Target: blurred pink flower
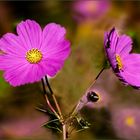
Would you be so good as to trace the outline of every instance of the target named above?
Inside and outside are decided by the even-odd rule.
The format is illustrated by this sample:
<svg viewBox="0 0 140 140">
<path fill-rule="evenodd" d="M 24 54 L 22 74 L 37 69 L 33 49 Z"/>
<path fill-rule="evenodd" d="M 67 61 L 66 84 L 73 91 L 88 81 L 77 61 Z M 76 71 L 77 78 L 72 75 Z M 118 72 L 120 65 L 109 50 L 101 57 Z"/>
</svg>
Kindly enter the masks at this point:
<svg viewBox="0 0 140 140">
<path fill-rule="evenodd" d="M 101 0 L 97 1 L 91 0 L 83 1 L 85 0 L 77 0 L 73 3 L 74 17 L 74 18 L 78 20 L 79 21 L 81 21 L 87 19 L 93 19 L 93 20 L 97 19 L 106 13 L 109 7 L 109 1 L 105 0 Z"/>
<path fill-rule="evenodd" d="M 140 138 L 140 108 L 132 107 L 119 107 L 121 108 L 113 109 L 112 114 L 112 121 L 114 129 L 115 130 L 118 137 L 121 138 L 129 140 L 139 140 Z"/>
<path fill-rule="evenodd" d="M 55 76 L 57 72 L 61 69 L 63 65 L 65 60 L 68 56 L 70 52 L 70 42 L 67 40 L 65 38 L 66 31 L 65 28 L 60 26 L 60 25 L 53 23 L 47 24 L 43 30 L 42 30 L 39 24 L 33 20 L 25 20 L 27 21 L 23 21 L 17 25 L 17 35 L 10 33 L 5 34 L 0 40 L 0 48 L 4 53 L 0 55 L 0 70 L 4 70 L 4 78 L 13 86 L 17 86 L 22 85 L 28 83 L 32 83 L 41 80 L 45 75 L 54 76 Z"/>
<path fill-rule="evenodd" d="M 7 120 L 7 121 L 2 123 L 0 127 L 0 128 L 3 132 L 4 137 L 5 136 L 12 137 L 24 137 L 36 135 L 41 135 L 39 134 L 44 133 L 44 128 L 40 126 L 48 120 L 49 119 L 45 116 L 37 116 L 39 117 L 27 118 L 27 117 L 14 119 L 12 120 Z"/>
</svg>

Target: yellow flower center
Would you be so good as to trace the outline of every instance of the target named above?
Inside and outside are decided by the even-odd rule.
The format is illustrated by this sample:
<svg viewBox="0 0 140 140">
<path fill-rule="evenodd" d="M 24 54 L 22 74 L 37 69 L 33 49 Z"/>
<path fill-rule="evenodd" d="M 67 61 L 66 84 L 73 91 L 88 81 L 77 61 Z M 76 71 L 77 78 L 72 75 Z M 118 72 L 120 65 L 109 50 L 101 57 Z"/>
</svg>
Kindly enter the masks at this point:
<svg viewBox="0 0 140 140">
<path fill-rule="evenodd" d="M 125 123 L 126 125 L 131 127 L 135 125 L 135 121 L 134 117 L 130 116 L 127 116 L 125 119 Z"/>
<path fill-rule="evenodd" d="M 38 49 L 34 48 L 26 52 L 26 56 L 25 57 L 28 62 L 32 64 L 34 64 L 40 62 L 42 58 L 42 54 Z"/>
<path fill-rule="evenodd" d="M 116 59 L 118 66 L 119 70 L 122 69 L 123 66 L 121 58 L 117 53 L 116 55 Z"/>
</svg>

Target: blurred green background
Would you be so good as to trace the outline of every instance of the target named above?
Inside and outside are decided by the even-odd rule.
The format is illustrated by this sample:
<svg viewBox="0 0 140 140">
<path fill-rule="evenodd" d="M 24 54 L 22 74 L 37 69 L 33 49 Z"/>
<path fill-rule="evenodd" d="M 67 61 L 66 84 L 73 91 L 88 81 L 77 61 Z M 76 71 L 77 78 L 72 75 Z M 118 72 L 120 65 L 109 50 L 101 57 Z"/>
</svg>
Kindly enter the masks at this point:
<svg viewBox="0 0 140 140">
<path fill-rule="evenodd" d="M 36 20 L 42 27 L 51 22 L 55 22 L 64 26 L 67 30 L 67 37 L 71 42 L 71 54 L 64 66 L 57 76 L 51 79 L 50 80 L 51 85 L 58 99 L 63 112 L 66 114 L 70 112 L 81 96 L 85 93 L 87 89 L 92 83 L 94 79 L 105 63 L 105 55 L 103 46 L 104 38 L 104 33 L 114 27 L 116 27 L 119 31 L 132 37 L 134 45 L 133 50 L 135 52 L 140 52 L 140 41 L 139 37 L 140 31 L 140 1 L 106 1 L 106 9 L 98 9 L 97 7 L 100 2 L 94 6 L 89 8 L 95 15 L 88 17 L 84 16 L 76 11 L 74 8 L 75 1 L 46 0 L 48 1 L 0 1 L 0 36 L 8 32 L 15 32 L 16 26 L 21 20 L 30 19 Z M 62 139 L 60 135 L 52 132 L 51 130 L 40 127 L 43 123 L 47 121 L 49 117 L 37 111 L 35 107 L 41 104 L 46 104 L 42 96 L 42 87 L 40 82 L 18 87 L 12 87 L 4 80 L 2 71 L 0 74 L 0 140 L 57 140 Z M 140 91 L 132 88 L 123 86 L 120 82 L 110 70 L 106 70 L 100 77 L 94 87 L 97 88 L 102 89 L 103 93 L 105 92 L 105 98 L 102 98 L 103 102 L 99 102 L 99 106 L 93 104 L 93 108 L 88 109 L 82 112 L 85 118 L 93 125 L 90 129 L 77 133 L 71 136 L 70 140 L 117 139 L 126 139 L 122 134 L 124 138 L 120 138 L 113 125 L 112 119 L 113 113 L 117 107 L 131 106 L 140 108 Z M 100 13 L 101 10 L 105 10 L 104 11 Z M 90 8 L 96 8 L 93 10 Z"/>
</svg>

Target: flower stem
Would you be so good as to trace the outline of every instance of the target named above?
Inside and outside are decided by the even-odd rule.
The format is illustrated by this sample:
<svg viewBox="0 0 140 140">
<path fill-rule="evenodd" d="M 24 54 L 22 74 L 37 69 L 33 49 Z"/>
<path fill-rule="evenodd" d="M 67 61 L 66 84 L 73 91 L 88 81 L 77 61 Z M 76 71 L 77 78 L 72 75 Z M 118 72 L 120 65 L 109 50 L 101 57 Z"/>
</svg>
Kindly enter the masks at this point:
<svg viewBox="0 0 140 140">
<path fill-rule="evenodd" d="M 66 140 L 67 138 L 67 133 L 66 128 L 66 124 L 64 124 L 62 125 L 63 129 L 62 127 L 63 131 L 63 140 Z"/>
<path fill-rule="evenodd" d="M 45 99 L 48 105 L 52 112 L 56 115 L 59 120 L 60 118 L 59 114 L 55 111 L 55 110 L 51 104 L 48 98 L 45 86 L 43 79 L 42 82 L 44 94 Z"/>
<path fill-rule="evenodd" d="M 74 108 L 71 114 L 71 116 L 75 116 L 74 115 L 76 112 L 78 108 L 82 102 L 81 99 L 83 96 L 82 96 L 75 107 Z M 88 89 L 92 86 L 93 86 L 93 83 L 94 85 L 96 81 L 99 77 L 105 68 L 103 67 L 98 74 L 91 85 Z M 88 102 L 84 103 L 83 107 L 86 103 L 87 103 Z"/>
<path fill-rule="evenodd" d="M 63 117 L 62 112 L 56 98 L 53 92 L 53 90 L 52 90 L 48 80 L 47 76 L 45 76 L 46 84 L 47 85 L 49 90 L 51 94 L 56 107 L 59 115 L 60 115 L 61 120 L 64 121 Z"/>
<path fill-rule="evenodd" d="M 60 120 L 60 116 L 59 115 L 54 109 L 50 103 L 47 96 L 48 95 L 44 95 L 47 103 L 51 110 L 52 110 L 59 120 Z"/>
<path fill-rule="evenodd" d="M 58 114 L 51 105 L 48 98 L 47 94 L 45 94 L 45 97 L 48 104 L 50 108 L 55 114 L 58 118 L 62 125 L 63 140 L 66 140 L 67 139 L 67 135 L 66 124 L 64 121 L 65 121 L 63 117 L 62 112 L 56 98 L 54 93 L 53 90 L 52 90 L 48 80 L 47 76 L 45 76 L 42 81 L 43 81 L 44 87 L 45 91 L 46 89 L 45 88 L 45 84 L 48 88 L 50 93 L 55 104 L 56 108 L 58 112 Z M 46 90 L 45 93 L 47 93 Z"/>
<path fill-rule="evenodd" d="M 58 103 L 54 94 L 52 96 L 57 109 L 59 114 L 62 121 L 64 120 L 60 107 Z"/>
<path fill-rule="evenodd" d="M 48 80 L 47 76 L 45 76 L 45 81 L 48 88 L 51 94 L 53 94 L 53 90 L 52 90 Z"/>
</svg>

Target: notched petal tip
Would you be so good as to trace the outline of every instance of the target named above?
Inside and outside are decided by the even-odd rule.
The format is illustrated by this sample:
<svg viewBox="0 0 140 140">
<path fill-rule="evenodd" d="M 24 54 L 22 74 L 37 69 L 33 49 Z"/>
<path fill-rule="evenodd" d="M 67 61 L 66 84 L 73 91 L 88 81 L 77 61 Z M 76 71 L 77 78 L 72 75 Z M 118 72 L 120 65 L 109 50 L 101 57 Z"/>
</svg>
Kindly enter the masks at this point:
<svg viewBox="0 0 140 140">
<path fill-rule="evenodd" d="M 52 33 L 50 31 L 52 31 L 53 34 L 53 32 L 57 32 L 57 33 L 65 35 L 66 33 L 66 29 L 62 26 L 59 24 L 52 22 L 54 23 L 50 23 L 45 26 L 43 30 L 44 33 L 49 31 L 49 33 Z"/>
<path fill-rule="evenodd" d="M 23 20 L 20 22 L 18 23 L 27 23 L 28 22 L 32 23 L 34 23 L 32 22 L 37 23 L 35 20 L 31 19 L 25 19 L 27 20 Z"/>
<path fill-rule="evenodd" d="M 104 44 L 105 48 L 110 48 L 111 39 L 110 38 L 112 34 L 112 37 L 115 31 L 115 27 L 114 27 L 109 31 L 111 32 L 105 32 L 104 39 Z"/>
<path fill-rule="evenodd" d="M 110 41 L 111 34 L 113 37 L 114 33 L 116 33 L 116 31 L 115 27 L 113 27 L 108 34 L 108 38 Z"/>
<path fill-rule="evenodd" d="M 110 32 L 112 32 L 116 30 L 114 26 L 113 26 Z"/>
</svg>

